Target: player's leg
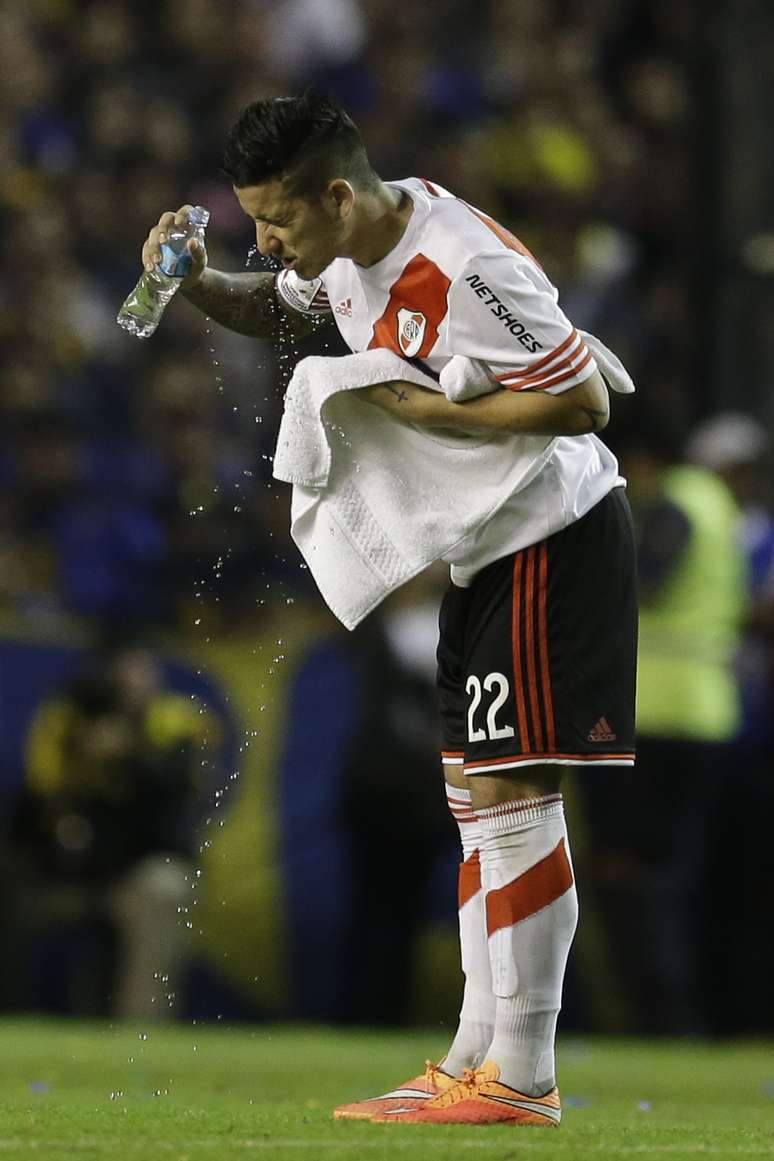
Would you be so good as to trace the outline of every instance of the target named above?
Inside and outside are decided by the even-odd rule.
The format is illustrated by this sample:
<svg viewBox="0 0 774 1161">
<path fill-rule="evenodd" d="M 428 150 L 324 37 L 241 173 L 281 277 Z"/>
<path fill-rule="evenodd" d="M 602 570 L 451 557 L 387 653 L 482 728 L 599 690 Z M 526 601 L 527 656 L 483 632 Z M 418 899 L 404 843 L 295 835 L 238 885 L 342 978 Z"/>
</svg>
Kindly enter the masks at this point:
<svg viewBox="0 0 774 1161">
<path fill-rule="evenodd" d="M 557 756 L 550 704 L 548 664 L 541 615 L 547 621 L 546 576 L 541 579 L 537 548 L 500 560 L 480 574 L 466 595 L 463 638 L 452 642 L 458 670 L 444 669 L 464 694 L 462 731 L 465 739 L 463 772 L 476 822 L 482 902 L 481 927 L 490 963 L 491 985 L 495 1003 L 495 1031 L 486 1055 L 496 1062 L 505 1083 L 530 1096 L 540 1096 L 555 1087 L 553 1044 L 564 972 L 578 914 L 559 787 L 562 768 L 550 761 Z M 439 661 L 448 657 L 450 627 L 442 616 Z M 448 700 L 443 700 L 443 682 L 440 674 L 445 739 L 450 735 Z"/>
<path fill-rule="evenodd" d="M 509 777 L 470 777 L 472 799 L 481 831 L 481 878 L 486 901 L 486 928 L 494 994 L 496 998 L 495 1029 L 486 1056 L 498 1066 L 500 1082 L 528 1097 L 542 1097 L 556 1085 L 554 1046 L 566 965 L 577 922 L 577 900 L 560 789 L 561 766 L 531 766 Z"/>
<path fill-rule="evenodd" d="M 483 1063 L 474 1073 L 418 1110 L 400 1119 L 430 1123 L 505 1123 L 556 1126 L 562 1114 L 555 1079 L 554 1043 L 565 969 L 577 919 L 577 904 L 559 787 L 562 768 L 547 764 L 506 775 L 469 777 L 471 800 L 479 831 L 480 873 L 484 903 L 484 936 L 489 959 L 494 1001 L 494 1032 Z"/>
<path fill-rule="evenodd" d="M 618 489 L 575 525 L 481 571 L 469 591 L 462 664 L 456 677 L 465 695 L 464 776 L 480 831 L 480 862 L 493 988 L 496 998 L 495 1030 L 487 1061 L 475 1078 L 436 1098 L 406 1120 L 445 1122 L 511 1120 L 516 1123 L 558 1124 L 560 1113 L 554 1082 L 554 1038 L 565 967 L 577 919 L 577 902 L 560 788 L 561 766 L 587 763 L 630 766 L 633 761 L 634 680 L 636 645 L 633 539 L 626 501 Z"/>
<path fill-rule="evenodd" d="M 471 790 L 464 777 L 461 754 L 457 763 L 449 753 L 444 762 L 444 776 L 448 806 L 459 828 L 462 851 L 458 883 L 458 908 L 461 964 L 464 976 L 464 989 L 457 1030 L 449 1050 L 440 1065 L 445 1072 L 460 1077 L 466 1068 L 474 1068 L 483 1062 L 494 1032 L 495 1002 L 492 986 L 486 923 L 485 893 L 482 886 L 480 859 L 482 834 L 481 824 L 472 805 Z"/>
<path fill-rule="evenodd" d="M 569 858 L 559 791 L 560 767 L 552 765 L 517 765 L 524 755 L 514 694 L 516 678 L 514 657 L 524 635 L 520 617 L 514 616 L 514 595 L 523 598 L 517 583 L 525 562 L 511 556 L 484 571 L 469 590 L 450 587 L 441 609 L 438 682 L 441 706 L 447 796 L 461 833 L 463 860 L 460 870 L 460 938 L 465 987 L 458 1031 L 442 1066 L 456 1074 L 493 1056 L 507 1083 L 530 1095 L 541 1095 L 554 1087 L 553 1041 L 563 976 L 577 912 L 574 888 L 565 881 Z M 546 870 L 550 876 L 560 869 L 563 899 L 547 900 L 545 891 L 535 891 L 535 876 Z M 531 923 L 505 923 L 509 907 L 518 908 L 524 921 L 537 910 L 554 910 Z M 467 772 L 470 760 L 490 767 L 473 777 Z M 540 740 L 544 745 L 548 731 L 541 727 Z M 523 742 L 533 741 L 524 730 Z"/>
</svg>

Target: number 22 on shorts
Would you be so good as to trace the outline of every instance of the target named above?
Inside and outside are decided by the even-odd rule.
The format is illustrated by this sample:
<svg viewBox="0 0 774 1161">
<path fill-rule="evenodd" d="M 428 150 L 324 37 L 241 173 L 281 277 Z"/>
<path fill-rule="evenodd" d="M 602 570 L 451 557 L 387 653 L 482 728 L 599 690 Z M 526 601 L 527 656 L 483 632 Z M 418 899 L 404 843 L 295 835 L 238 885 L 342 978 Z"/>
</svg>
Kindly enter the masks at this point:
<svg viewBox="0 0 774 1161">
<path fill-rule="evenodd" d="M 504 674 L 494 671 L 486 675 L 482 683 L 476 675 L 469 675 L 466 682 L 466 691 L 471 698 L 467 716 L 468 724 L 468 741 L 472 743 L 513 737 L 515 732 L 511 725 L 497 725 L 497 713 L 509 698 L 510 688 L 509 681 Z M 485 715 L 486 729 L 476 724 L 475 719 L 480 707 L 483 713 L 482 703 L 485 694 L 496 694 L 490 701 Z"/>
</svg>

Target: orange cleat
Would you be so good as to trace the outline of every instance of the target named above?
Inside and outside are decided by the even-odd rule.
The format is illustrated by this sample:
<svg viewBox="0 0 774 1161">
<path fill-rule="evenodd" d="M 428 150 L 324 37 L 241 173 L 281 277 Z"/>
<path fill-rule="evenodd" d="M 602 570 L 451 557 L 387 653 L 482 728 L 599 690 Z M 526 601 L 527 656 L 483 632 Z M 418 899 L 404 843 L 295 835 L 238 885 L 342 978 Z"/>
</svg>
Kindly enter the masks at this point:
<svg viewBox="0 0 774 1161">
<path fill-rule="evenodd" d="M 398 1088 L 382 1095 L 362 1101 L 338 1106 L 332 1113 L 333 1119 L 373 1120 L 388 1114 L 400 1114 L 413 1112 L 420 1109 L 430 1100 L 457 1085 L 457 1079 L 444 1072 L 437 1066 L 427 1060 L 424 1074 L 413 1078 Z"/>
<path fill-rule="evenodd" d="M 398 1108 L 383 1111 L 371 1119 L 381 1122 L 425 1124 L 483 1124 L 506 1123 L 515 1125 L 558 1126 L 561 1119 L 561 1107 L 558 1089 L 554 1087 L 549 1093 L 539 1097 L 527 1096 L 499 1082 L 500 1070 L 494 1062 L 488 1061 L 476 1070 L 466 1070 L 464 1078 L 431 1099 L 415 1111 L 404 1113 Z"/>
</svg>

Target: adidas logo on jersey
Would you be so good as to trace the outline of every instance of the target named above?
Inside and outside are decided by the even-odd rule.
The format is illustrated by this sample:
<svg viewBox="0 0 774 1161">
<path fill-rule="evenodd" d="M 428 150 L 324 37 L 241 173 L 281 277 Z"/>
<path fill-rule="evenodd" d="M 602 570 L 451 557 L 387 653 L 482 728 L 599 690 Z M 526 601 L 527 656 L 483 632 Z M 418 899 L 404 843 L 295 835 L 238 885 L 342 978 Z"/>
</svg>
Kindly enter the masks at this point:
<svg viewBox="0 0 774 1161">
<path fill-rule="evenodd" d="M 592 742 L 611 742 L 617 740 L 617 736 L 605 717 L 601 717 L 596 723 L 587 736 L 587 741 Z"/>
<path fill-rule="evenodd" d="M 335 308 L 335 313 L 348 317 L 352 317 L 352 302 L 351 298 L 347 298 L 338 303 Z"/>
</svg>

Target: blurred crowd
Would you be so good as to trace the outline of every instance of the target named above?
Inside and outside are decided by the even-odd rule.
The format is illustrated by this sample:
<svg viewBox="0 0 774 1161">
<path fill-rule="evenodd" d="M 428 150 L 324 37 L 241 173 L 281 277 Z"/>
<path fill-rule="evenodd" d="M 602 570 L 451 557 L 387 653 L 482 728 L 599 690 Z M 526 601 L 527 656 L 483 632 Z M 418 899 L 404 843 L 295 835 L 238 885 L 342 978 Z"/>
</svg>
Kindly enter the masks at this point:
<svg viewBox="0 0 774 1161">
<path fill-rule="evenodd" d="M 197 702 L 165 689 L 160 667 L 150 650 L 122 646 L 91 657 L 66 686 L 41 704 L 27 733 L 25 781 L 15 801 L 1 863 L 9 881 L 2 892 L 3 931 L 10 954 L 3 970 L 5 1003 L 32 1008 L 46 1001 L 62 1012 L 154 1018 L 164 996 L 175 993 L 185 931 L 178 921 L 190 893 L 186 883 L 195 853 L 199 798 L 203 797 L 198 756 L 208 736 Z"/>
<path fill-rule="evenodd" d="M 479 205 L 516 232 L 543 262 L 575 324 L 596 332 L 623 357 L 641 392 L 608 430 L 630 479 L 644 556 L 644 604 L 677 599 L 670 586 L 711 584 L 697 566 L 688 582 L 679 579 L 703 511 L 726 512 L 725 532 L 715 528 L 735 579 L 720 578 L 728 599 L 705 611 L 724 623 L 713 639 L 729 680 L 720 734 L 675 695 L 679 721 L 653 718 L 653 766 L 676 785 L 691 767 L 674 819 L 695 818 L 691 805 L 704 796 L 710 805 L 686 848 L 668 838 L 654 857 L 648 840 L 659 828 L 661 792 L 631 807 L 647 834 L 621 835 L 600 805 L 612 792 L 600 783 L 588 793 L 589 828 L 609 854 L 588 872 L 601 910 L 614 925 L 658 890 L 671 919 L 663 925 L 648 965 L 634 953 L 619 972 L 644 964 L 631 1000 L 630 1027 L 645 1026 L 653 995 L 668 992 L 680 1014 L 663 1018 L 671 1029 L 703 1028 L 707 1016 L 688 1012 L 695 961 L 708 929 L 686 937 L 685 918 L 711 882 L 722 895 L 716 812 L 728 800 L 729 747 L 742 746 L 748 789 L 768 818 L 762 762 L 770 743 L 774 552 L 767 432 L 751 415 L 729 416 L 707 429 L 706 396 L 694 373 L 703 338 L 694 304 L 698 165 L 690 144 L 699 99 L 691 72 L 692 6 L 642 0 L 592 0 L 581 8 L 567 0 L 448 0 L 404 6 L 377 0 L 7 0 L 0 9 L 0 342 L 4 351 L 0 417 L 0 615 L 20 631 L 85 625 L 95 641 L 120 629 L 126 639 L 150 641 L 161 631 L 183 638 L 251 632 L 271 607 L 313 596 L 307 574 L 288 536 L 288 492 L 271 479 L 271 460 L 284 383 L 300 351 L 228 335 L 176 301 L 153 339 L 141 343 L 115 327 L 116 311 L 138 277 L 141 242 L 162 211 L 191 201 L 211 209 L 208 248 L 212 265 L 237 271 L 257 265 L 251 230 L 219 170 L 222 134 L 246 102 L 312 85 L 337 95 L 359 123 L 377 171 L 387 179 L 423 175 Z M 404 671 L 416 675 L 409 636 L 396 637 L 393 651 Z M 154 845 L 187 859 L 191 840 L 172 835 Z M 678 477 L 685 455 L 705 482 Z M 369 816 L 369 804 L 355 801 L 351 818 Z M 69 699 L 89 694 L 83 682 L 65 690 Z M 679 747 L 709 746 L 707 761 Z M 338 1014 L 334 1001 L 310 1014 Z"/>
</svg>

